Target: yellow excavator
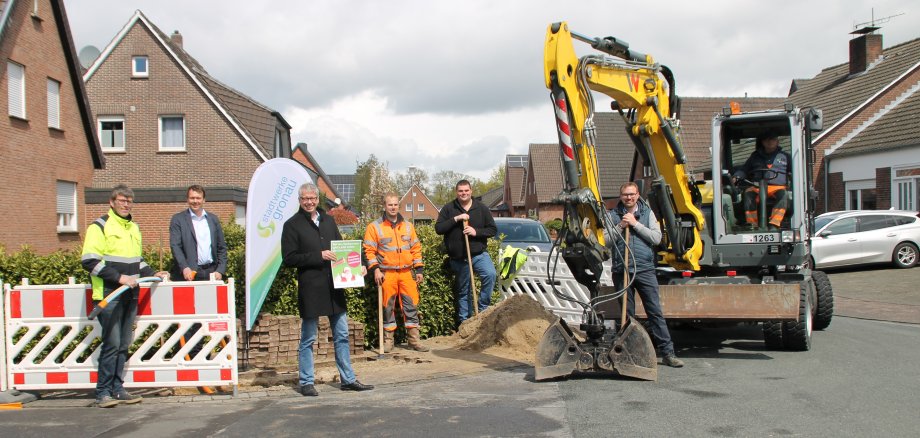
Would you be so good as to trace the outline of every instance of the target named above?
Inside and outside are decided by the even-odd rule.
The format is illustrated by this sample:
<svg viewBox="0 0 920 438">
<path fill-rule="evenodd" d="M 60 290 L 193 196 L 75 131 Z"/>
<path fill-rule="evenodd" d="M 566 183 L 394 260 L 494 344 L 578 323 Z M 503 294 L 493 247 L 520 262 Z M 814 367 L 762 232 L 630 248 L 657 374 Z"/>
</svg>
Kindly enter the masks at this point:
<svg viewBox="0 0 920 438">
<path fill-rule="evenodd" d="M 713 118 L 712 167 L 691 169 L 677 133 L 675 82 L 672 72 L 648 55 L 631 50 L 627 42 L 612 37 L 592 38 L 571 31 L 565 22 L 550 24 L 545 39 L 544 78 L 554 106 L 563 170 L 563 191 L 554 201 L 563 205 L 563 225 L 548 259 L 546 283 L 558 298 L 578 303 L 584 311 L 577 332 L 561 319 L 548 328 L 536 350 L 535 379 L 543 380 L 579 372 L 609 372 L 644 380 L 657 380 L 656 350 L 642 325 L 621 311 L 624 292 L 602 284 L 605 261 L 625 254 L 611 254 L 609 239 L 623 239 L 609 219 L 599 187 L 595 142 L 593 91 L 612 97 L 611 108 L 622 116 L 637 152 L 651 173 L 646 198 L 664 230 L 657 273 L 664 316 L 670 321 L 761 322 L 767 347 L 808 350 L 812 328 L 822 329 L 829 325 L 832 309 L 832 290 L 825 274 L 811 270 L 808 264 L 815 194 L 810 177 L 814 159 L 810 132 L 821 129 L 821 111 L 787 106 L 777 110 L 747 113 L 729 107 Z M 750 202 L 743 203 L 741 194 L 752 185 L 767 194 L 767 183 L 778 175 L 769 169 L 753 169 L 746 178 L 731 178 L 754 149 L 754 140 L 768 131 L 781 139 L 791 158 L 788 174 L 783 175 L 791 203 L 779 226 L 765 224 L 769 209 L 767 196 L 757 198 L 757 223 L 746 223 Z M 588 290 L 587 301 L 565 291 L 554 277 L 560 255 L 575 281 Z M 588 44 L 598 52 L 579 57 L 575 53 L 574 40 Z M 711 180 L 695 180 L 697 174 Z M 637 301 L 637 317 L 643 313 Z"/>
</svg>

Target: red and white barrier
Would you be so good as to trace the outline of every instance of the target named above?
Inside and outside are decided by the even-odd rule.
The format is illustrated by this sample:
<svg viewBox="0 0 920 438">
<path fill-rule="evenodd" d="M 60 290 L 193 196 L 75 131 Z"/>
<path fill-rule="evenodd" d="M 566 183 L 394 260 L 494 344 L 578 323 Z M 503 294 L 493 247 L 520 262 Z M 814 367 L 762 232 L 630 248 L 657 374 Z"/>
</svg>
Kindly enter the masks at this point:
<svg viewBox="0 0 920 438">
<path fill-rule="evenodd" d="M 125 387 L 234 386 L 238 384 L 236 324 L 233 279 L 226 284 L 219 281 L 195 282 L 164 282 L 140 289 L 134 339 L 124 377 Z M 94 306 L 91 287 L 84 284 L 52 285 L 23 285 L 12 288 L 5 286 L 3 304 L 4 323 L 0 331 L 3 335 L 5 360 L 2 375 L 3 385 L 22 390 L 76 389 L 96 387 L 100 330 L 98 320 L 89 321 L 87 316 Z M 196 322 L 201 327 L 182 344 L 180 340 Z M 186 357 L 197 344 L 201 350 L 193 357 Z"/>
</svg>

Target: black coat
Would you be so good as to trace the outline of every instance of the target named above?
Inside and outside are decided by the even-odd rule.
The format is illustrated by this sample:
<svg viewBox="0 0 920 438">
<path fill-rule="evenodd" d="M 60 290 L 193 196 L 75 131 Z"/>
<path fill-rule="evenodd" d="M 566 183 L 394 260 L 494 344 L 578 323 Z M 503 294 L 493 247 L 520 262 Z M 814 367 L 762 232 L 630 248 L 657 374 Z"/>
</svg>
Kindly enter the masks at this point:
<svg viewBox="0 0 920 438">
<path fill-rule="evenodd" d="M 470 217 L 469 223 L 476 231 L 476 237 L 469 237 L 470 255 L 474 257 L 487 250 L 488 239 L 497 235 L 497 228 L 489 208 L 474 198 L 469 211 L 465 211 L 456 199 L 445 205 L 440 211 L 435 227 L 436 234 L 443 235 L 448 256 L 455 260 L 467 260 L 466 245 L 463 233 L 463 223 L 454 221 L 454 217 L 463 213 L 468 213 Z"/>
<path fill-rule="evenodd" d="M 284 223 L 281 239 L 281 248 L 283 265 L 297 267 L 298 289 L 298 306 L 301 318 L 327 316 L 347 311 L 344 290 L 337 290 L 333 288 L 331 261 L 321 259 L 321 251 L 330 249 L 330 241 L 342 239 L 334 220 L 319 208 L 320 223 L 318 228 L 302 208 Z"/>
</svg>

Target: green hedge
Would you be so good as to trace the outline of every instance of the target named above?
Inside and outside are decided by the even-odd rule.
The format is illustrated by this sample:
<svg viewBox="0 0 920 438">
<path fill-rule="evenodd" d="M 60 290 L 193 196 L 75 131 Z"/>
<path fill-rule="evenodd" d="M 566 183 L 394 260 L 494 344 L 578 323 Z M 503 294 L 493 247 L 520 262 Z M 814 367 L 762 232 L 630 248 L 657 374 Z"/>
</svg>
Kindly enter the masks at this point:
<svg viewBox="0 0 920 438">
<path fill-rule="evenodd" d="M 419 306 L 422 336 L 427 337 L 447 335 L 453 333 L 458 325 L 454 289 L 455 279 L 447 264 L 447 257 L 442 248 L 442 237 L 435 233 L 433 225 L 419 224 L 416 229 L 423 248 L 424 273 L 425 281 L 419 287 L 421 299 Z M 16 253 L 8 253 L 5 248 L 0 247 L 0 280 L 15 285 L 20 283 L 21 278 L 29 278 L 30 284 L 66 284 L 69 277 L 74 277 L 78 283 L 89 283 L 89 277 L 80 264 L 80 249 L 78 245 L 74 249 L 58 251 L 42 257 L 26 246 Z M 227 276 L 235 279 L 236 299 L 236 314 L 245 321 L 245 230 L 232 219 L 223 226 L 228 247 L 228 263 Z M 348 314 L 352 319 L 365 324 L 365 341 L 368 346 L 376 345 L 378 335 L 377 310 L 377 290 L 371 276 L 364 280 L 370 286 L 345 290 L 348 297 Z M 298 315 L 296 270 L 282 266 L 260 311 L 280 315 Z M 157 269 L 170 270 L 172 263 L 172 258 L 168 247 L 148 246 L 144 252 L 144 260 Z M 498 262 L 499 240 L 491 238 L 488 249 L 494 261 Z M 355 232 L 342 238 L 363 240 L 364 224 L 359 224 Z M 500 296 L 497 291 L 493 291 L 492 303 L 496 303 Z M 402 340 L 405 335 L 401 328 L 397 335 L 397 340 Z"/>
</svg>

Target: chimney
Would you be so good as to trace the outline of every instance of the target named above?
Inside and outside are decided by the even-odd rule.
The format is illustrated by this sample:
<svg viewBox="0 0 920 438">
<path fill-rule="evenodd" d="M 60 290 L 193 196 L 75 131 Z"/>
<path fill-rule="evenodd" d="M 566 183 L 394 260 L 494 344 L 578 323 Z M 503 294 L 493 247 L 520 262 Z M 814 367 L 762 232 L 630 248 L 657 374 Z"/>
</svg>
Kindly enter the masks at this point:
<svg viewBox="0 0 920 438">
<path fill-rule="evenodd" d="M 180 49 L 183 48 L 183 38 L 181 34 L 176 29 L 170 37 L 171 42 Z"/>
<path fill-rule="evenodd" d="M 865 71 L 869 65 L 879 59 L 882 55 L 882 34 L 866 34 L 850 40 L 849 45 L 850 58 L 849 61 L 849 73 L 852 75 Z"/>
</svg>

